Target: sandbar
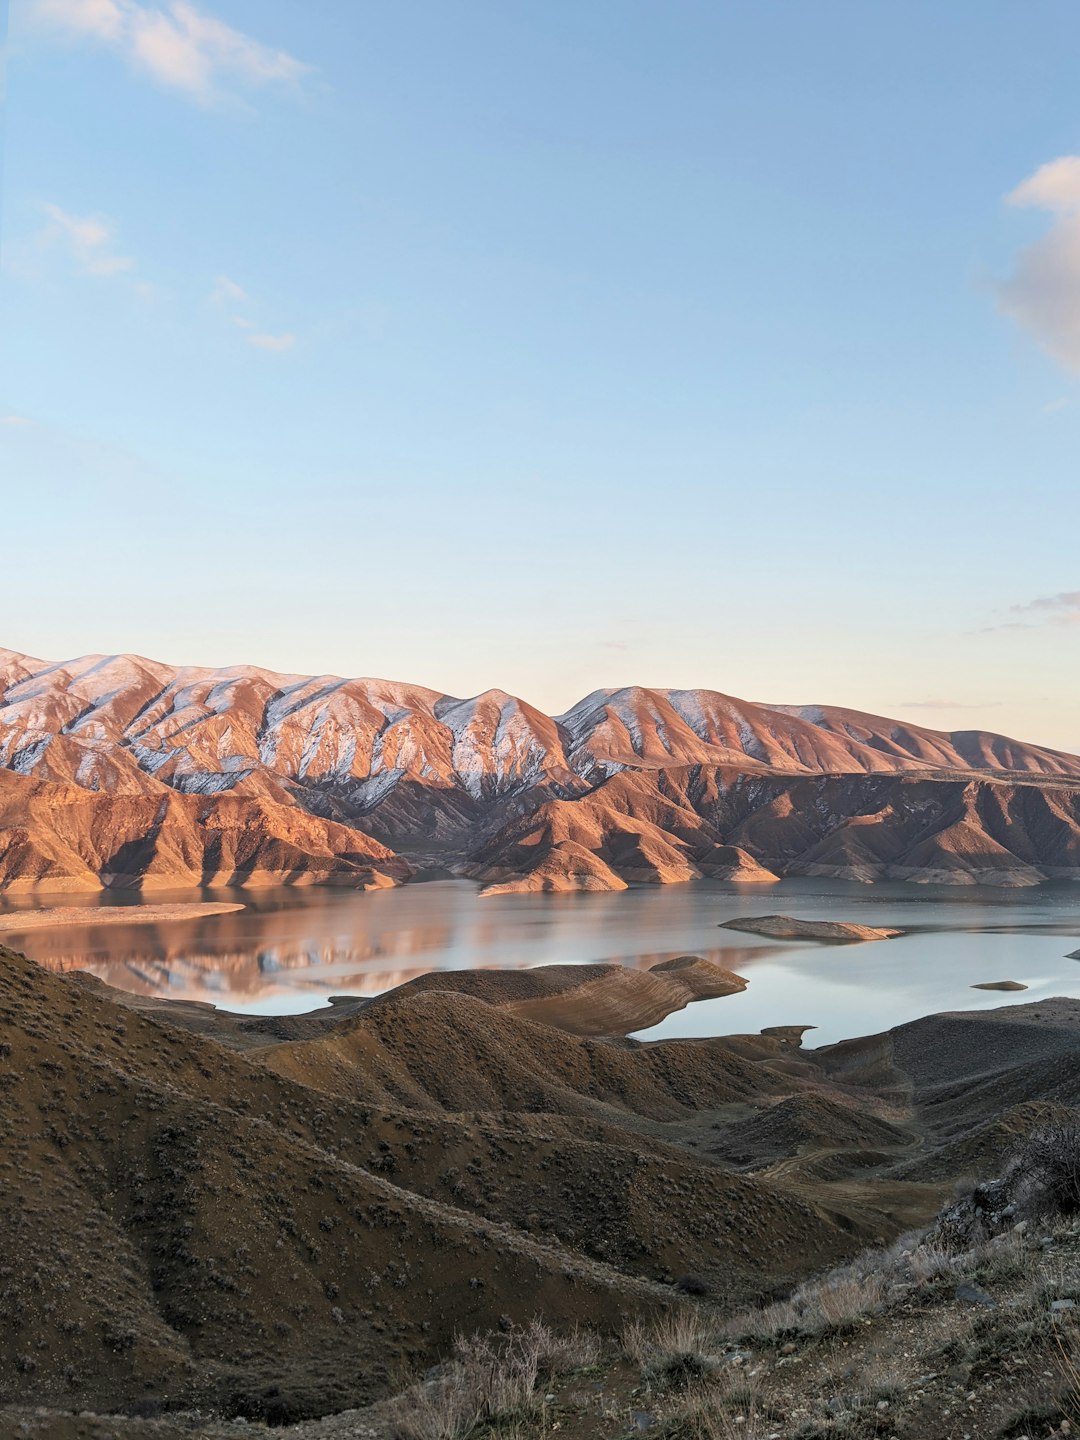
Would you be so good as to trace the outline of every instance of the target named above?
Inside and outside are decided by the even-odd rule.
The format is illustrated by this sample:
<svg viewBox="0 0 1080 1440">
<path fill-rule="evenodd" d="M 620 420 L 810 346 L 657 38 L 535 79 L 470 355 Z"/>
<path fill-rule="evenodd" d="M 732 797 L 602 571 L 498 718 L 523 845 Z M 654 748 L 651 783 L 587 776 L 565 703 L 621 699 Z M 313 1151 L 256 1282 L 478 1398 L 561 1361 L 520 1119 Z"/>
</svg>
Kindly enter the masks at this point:
<svg viewBox="0 0 1080 1440">
<path fill-rule="evenodd" d="M 239 903 L 214 902 L 196 903 L 94 907 L 71 906 L 9 912 L 0 916 L 0 933 L 22 933 L 31 930 L 72 926 L 90 926 L 137 923 L 171 923 L 244 910 L 245 906 Z"/>
</svg>

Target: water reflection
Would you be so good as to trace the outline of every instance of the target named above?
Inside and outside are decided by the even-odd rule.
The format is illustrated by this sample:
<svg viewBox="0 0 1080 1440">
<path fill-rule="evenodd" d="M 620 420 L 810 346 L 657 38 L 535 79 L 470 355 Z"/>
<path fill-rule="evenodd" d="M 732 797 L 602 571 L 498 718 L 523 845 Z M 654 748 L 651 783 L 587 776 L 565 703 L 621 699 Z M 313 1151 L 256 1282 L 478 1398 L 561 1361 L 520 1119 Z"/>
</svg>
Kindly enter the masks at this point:
<svg viewBox="0 0 1080 1440">
<path fill-rule="evenodd" d="M 85 925 L 11 932 L 2 939 L 54 970 L 87 969 L 111 985 L 141 994 L 212 1001 L 228 1009 L 295 1012 L 324 1004 L 330 994 L 373 994 L 433 969 L 611 961 L 644 968 L 682 952 L 703 954 L 751 980 L 746 994 L 698 1004 L 666 1021 L 657 1033 L 694 1035 L 788 1023 L 817 1025 L 817 1041 L 866 1032 L 934 1009 L 1001 1005 L 1002 995 L 968 989 L 974 983 L 1013 978 L 1031 987 L 1019 1000 L 1080 992 L 1080 964 L 1065 959 L 1080 931 L 1080 886 L 1060 886 L 1020 892 L 939 890 L 789 880 L 767 890 L 705 882 L 608 894 L 483 897 L 467 882 L 438 882 L 371 894 L 328 889 L 153 895 L 154 903 L 228 898 L 244 904 L 244 910 L 179 922 L 94 924 L 95 909 L 133 903 L 133 896 L 88 897 Z M 910 928 L 904 940 L 834 948 L 778 942 L 715 928 L 732 916 L 771 912 Z M 40 908 L 48 901 L 23 899 L 17 908 Z"/>
</svg>

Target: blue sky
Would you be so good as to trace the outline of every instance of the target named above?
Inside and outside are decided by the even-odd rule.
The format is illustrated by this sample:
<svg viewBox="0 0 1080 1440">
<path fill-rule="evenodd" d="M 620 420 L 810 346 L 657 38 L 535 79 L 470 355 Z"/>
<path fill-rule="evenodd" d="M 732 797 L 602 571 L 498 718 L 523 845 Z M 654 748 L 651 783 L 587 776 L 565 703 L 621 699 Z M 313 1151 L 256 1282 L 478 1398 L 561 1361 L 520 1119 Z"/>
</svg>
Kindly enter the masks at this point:
<svg viewBox="0 0 1080 1440">
<path fill-rule="evenodd" d="M 1063 2 L 766 5 L 705 0 L 404 0 L 391 6 L 358 0 L 11 0 L 0 305 L 0 478 L 8 553 L 4 645 L 47 657 L 126 649 L 173 661 L 394 676 L 464 695 L 498 685 L 554 711 L 601 684 L 701 685 L 767 701 L 842 703 L 945 728 L 988 727 L 1079 750 L 1080 522 L 1080 10 Z"/>
</svg>

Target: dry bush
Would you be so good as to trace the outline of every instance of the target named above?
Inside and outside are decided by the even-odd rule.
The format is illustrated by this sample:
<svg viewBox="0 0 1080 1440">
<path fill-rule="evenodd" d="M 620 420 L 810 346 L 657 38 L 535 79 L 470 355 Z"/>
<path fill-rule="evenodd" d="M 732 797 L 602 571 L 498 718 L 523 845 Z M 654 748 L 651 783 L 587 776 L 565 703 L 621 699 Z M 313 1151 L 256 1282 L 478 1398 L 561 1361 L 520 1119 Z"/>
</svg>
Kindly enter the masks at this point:
<svg viewBox="0 0 1080 1440">
<path fill-rule="evenodd" d="M 762 1342 L 773 1342 L 785 1336 L 798 1334 L 800 1330 L 800 1313 L 792 1301 L 787 1300 L 744 1311 L 724 1323 L 723 1332 L 726 1339 Z"/>
<path fill-rule="evenodd" d="M 973 1273 L 986 1282 L 1001 1282 L 1019 1278 L 1029 1273 L 1034 1263 L 1033 1254 L 1026 1248 L 1023 1234 L 1010 1231 L 976 1248 L 969 1256 Z"/>
<path fill-rule="evenodd" d="M 797 1289 L 789 1300 L 742 1312 L 725 1323 L 723 1333 L 727 1339 L 773 1343 L 787 1336 L 818 1336 L 850 1329 L 859 1319 L 882 1310 L 886 1301 L 886 1283 L 882 1275 L 869 1270 L 862 1274 L 861 1267 L 846 1267 L 815 1281 L 805 1283 Z"/>
<path fill-rule="evenodd" d="M 1018 1210 L 1032 1218 L 1075 1215 L 1080 1213 L 1080 1122 L 1060 1121 L 1028 1135 L 1014 1152 L 1008 1174 Z"/>
<path fill-rule="evenodd" d="M 796 1292 L 795 1301 L 803 1307 L 802 1326 L 811 1333 L 828 1333 L 848 1329 L 863 1317 L 880 1309 L 886 1296 L 884 1284 L 880 1275 L 870 1275 L 845 1277 L 811 1289 L 804 1295 Z"/>
<path fill-rule="evenodd" d="M 957 1257 L 949 1252 L 944 1246 L 926 1242 L 907 1253 L 906 1260 L 909 1276 L 918 1285 L 924 1285 L 943 1274 L 955 1271 L 957 1267 Z"/>
<path fill-rule="evenodd" d="M 638 1366 L 645 1380 L 674 1388 L 684 1387 L 715 1369 L 719 1336 L 716 1327 L 707 1317 L 689 1309 L 677 1309 L 651 1321 L 634 1320 L 621 1335 L 621 1348 L 628 1359 Z"/>
<path fill-rule="evenodd" d="M 400 1440 L 464 1440 L 483 1422 L 534 1416 L 544 1405 L 537 1387 L 538 1379 L 595 1364 L 600 1354 L 599 1339 L 580 1329 L 562 1338 L 537 1320 L 500 1338 L 481 1335 L 457 1338 L 454 1357 L 440 1378 L 414 1387 L 399 1399 L 395 1426 Z"/>
<path fill-rule="evenodd" d="M 591 1368 L 599 1363 L 602 1351 L 600 1339 L 596 1333 L 578 1325 L 568 1332 L 560 1335 L 548 1330 L 541 1346 L 540 1376 L 553 1376 Z M 533 1325 L 545 1331 L 547 1329 L 534 1320 Z"/>
<path fill-rule="evenodd" d="M 1058 1257 L 1048 1257 L 1036 1266 L 1026 1290 L 1025 1299 L 1030 1306 L 1037 1309 L 1048 1309 L 1054 1300 L 1071 1299 L 1080 1304 L 1080 1271 L 1074 1258 Z"/>
</svg>

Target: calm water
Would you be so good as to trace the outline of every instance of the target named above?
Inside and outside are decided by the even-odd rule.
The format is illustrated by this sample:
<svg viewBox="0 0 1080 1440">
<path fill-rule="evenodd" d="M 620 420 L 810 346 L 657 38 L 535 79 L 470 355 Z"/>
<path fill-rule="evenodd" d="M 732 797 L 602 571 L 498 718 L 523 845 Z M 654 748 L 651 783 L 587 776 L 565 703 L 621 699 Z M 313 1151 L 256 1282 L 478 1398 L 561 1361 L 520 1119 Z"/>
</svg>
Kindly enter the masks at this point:
<svg viewBox="0 0 1080 1440">
<path fill-rule="evenodd" d="M 1064 958 L 1080 946 L 1080 884 L 1011 891 L 794 880 L 763 888 L 706 882 L 602 894 L 481 897 L 469 882 L 436 882 L 368 894 L 330 889 L 149 895 L 149 902 L 227 898 L 245 903 L 243 912 L 167 924 L 94 924 L 95 908 L 133 903 L 138 897 L 88 897 L 86 925 L 8 933 L 0 938 L 53 969 L 83 968 L 128 991 L 210 1001 L 234 1011 L 286 1013 L 315 1008 L 333 994 L 373 994 L 430 970 L 481 966 L 519 968 L 548 963 L 611 961 L 642 968 L 684 952 L 706 955 L 749 979 L 743 995 L 694 1004 L 649 1032 L 649 1038 L 751 1031 L 777 1024 L 816 1025 L 812 1045 L 875 1031 L 941 1009 L 988 1007 L 1061 995 L 1080 997 L 1080 962 Z M 910 929 L 902 939 L 847 947 L 779 942 L 716 928 L 722 919 L 779 912 L 805 918 L 848 920 Z M 1016 996 L 969 989 L 976 982 L 1018 980 L 1030 988 Z M 79 902 L 53 897 L 18 902 L 18 909 Z"/>
</svg>

